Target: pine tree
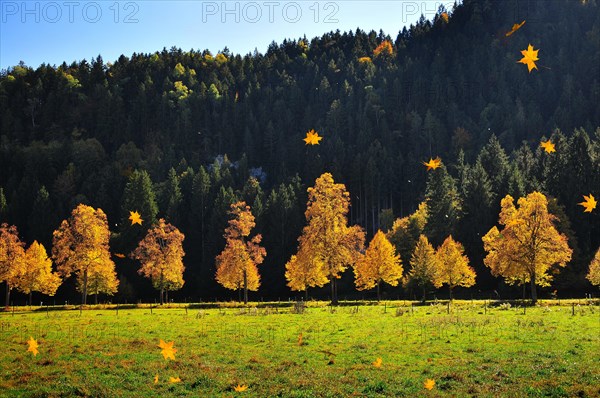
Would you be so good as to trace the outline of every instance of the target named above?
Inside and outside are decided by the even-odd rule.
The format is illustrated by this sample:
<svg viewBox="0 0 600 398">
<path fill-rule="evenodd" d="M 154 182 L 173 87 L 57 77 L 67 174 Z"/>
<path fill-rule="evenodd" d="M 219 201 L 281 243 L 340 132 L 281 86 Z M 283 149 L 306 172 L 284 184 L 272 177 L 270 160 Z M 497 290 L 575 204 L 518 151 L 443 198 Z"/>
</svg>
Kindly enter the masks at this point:
<svg viewBox="0 0 600 398">
<path fill-rule="evenodd" d="M 433 244 L 440 244 L 449 235 L 454 233 L 460 219 L 462 210 L 459 196 L 455 181 L 448 173 L 444 165 L 430 172 L 427 183 L 426 196 L 428 216 L 428 221 L 425 227 L 425 233 Z"/>
</svg>

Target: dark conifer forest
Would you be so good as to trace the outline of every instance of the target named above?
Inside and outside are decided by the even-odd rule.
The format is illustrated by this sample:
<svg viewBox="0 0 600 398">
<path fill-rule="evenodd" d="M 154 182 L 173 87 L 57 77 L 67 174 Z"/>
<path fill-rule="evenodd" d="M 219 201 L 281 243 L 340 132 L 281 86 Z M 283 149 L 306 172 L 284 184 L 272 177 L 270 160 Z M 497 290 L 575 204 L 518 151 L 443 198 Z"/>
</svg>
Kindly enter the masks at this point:
<svg viewBox="0 0 600 398">
<path fill-rule="evenodd" d="M 549 198 L 549 211 L 558 217 L 557 229 L 568 237 L 573 259 L 556 275 L 551 286 L 540 289 L 539 296 L 579 297 L 599 291 L 585 279 L 589 264 L 600 245 L 600 209 L 583 213 L 583 195 L 600 196 L 600 3 L 596 1 L 553 0 L 541 2 L 466 0 L 452 10 L 441 9 L 432 21 L 424 19 L 392 36 L 372 31 L 330 32 L 316 38 L 293 38 L 269 45 L 265 53 L 232 54 L 227 48 L 216 54 L 172 48 L 148 54 L 123 55 L 109 62 L 101 57 L 69 64 L 11 67 L 0 73 L 0 221 L 17 226 L 22 240 L 52 246 L 52 233 L 80 202 L 105 210 L 111 231 L 111 252 L 129 255 L 154 221 L 164 218 L 184 233 L 185 286 L 169 295 L 176 301 L 238 300 L 238 293 L 226 290 L 215 282 L 215 257 L 223 250 L 230 203 L 242 200 L 250 205 L 267 254 L 260 267 L 261 289 L 250 293 L 250 300 L 285 299 L 304 296 L 287 288 L 283 268 L 296 249 L 305 219 L 307 190 L 323 172 L 330 172 L 351 194 L 350 224 L 362 225 L 369 241 L 378 230 L 389 231 L 395 219 L 413 214 L 424 200 L 430 209 L 424 232 L 436 247 L 450 234 L 463 244 L 477 276 L 475 287 L 455 290 L 455 298 L 521 298 L 521 289 L 493 276 L 483 262 L 485 255 L 481 237 L 498 222 L 500 200 L 509 194 L 516 199 L 538 190 Z M 138 274 L 139 262 L 127 257 L 114 259 L 120 287 L 112 302 L 151 301 L 157 295 L 150 282 Z M 339 298 L 375 298 L 375 292 L 356 292 L 352 272 L 348 269 L 338 285 Z M 539 50 L 537 68 L 530 71 L 518 62 L 529 43 Z M 406 287 L 381 287 L 384 299 L 413 298 L 417 293 Z M 68 280 L 58 290 L 55 301 L 78 300 L 74 281 Z M 429 173 L 422 163 L 439 156 L 444 164 L 438 173 Z M 312 128 L 323 138 L 319 145 L 307 146 L 302 140 Z M 145 228 L 130 228 L 129 211 L 141 212 Z M 556 145 L 556 153 L 546 153 L 539 143 L 549 139 Z M 310 297 L 327 298 L 328 289 L 310 289 Z M 406 270 L 409 262 L 402 242 L 396 242 Z M 391 43 L 392 51 L 374 51 L 386 40 Z M 524 19 L 526 23 L 511 36 L 505 34 Z M 14 293 L 14 300 L 24 302 L 27 297 Z M 440 289 L 434 294 L 447 298 L 447 291 Z"/>
</svg>

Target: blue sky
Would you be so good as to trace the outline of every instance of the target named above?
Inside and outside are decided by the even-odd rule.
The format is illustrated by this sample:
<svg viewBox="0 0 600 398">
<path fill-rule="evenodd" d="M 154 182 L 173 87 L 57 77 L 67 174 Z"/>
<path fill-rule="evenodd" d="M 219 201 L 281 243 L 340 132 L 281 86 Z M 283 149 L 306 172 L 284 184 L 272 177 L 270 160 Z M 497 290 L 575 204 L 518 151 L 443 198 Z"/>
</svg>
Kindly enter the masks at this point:
<svg viewBox="0 0 600 398">
<path fill-rule="evenodd" d="M 5 69 L 22 61 L 35 68 L 42 63 L 58 65 L 64 61 L 69 63 L 102 55 L 105 62 L 112 62 L 122 54 L 129 56 L 133 53 L 149 53 L 174 46 L 184 49 L 209 50 L 215 54 L 227 46 L 234 53 L 245 54 L 257 50 L 263 54 L 272 41 L 280 43 L 286 38 L 314 37 L 333 30 L 347 31 L 357 29 L 383 31 L 394 39 L 403 26 L 413 24 L 422 14 L 430 20 L 441 3 L 451 10 L 453 1 L 382 1 L 354 0 L 332 1 L 301 0 L 229 1 L 167 1 L 163 0 L 109 1 L 64 0 L 50 1 L 20 1 L 2 0 L 0 23 L 0 69 Z"/>
</svg>

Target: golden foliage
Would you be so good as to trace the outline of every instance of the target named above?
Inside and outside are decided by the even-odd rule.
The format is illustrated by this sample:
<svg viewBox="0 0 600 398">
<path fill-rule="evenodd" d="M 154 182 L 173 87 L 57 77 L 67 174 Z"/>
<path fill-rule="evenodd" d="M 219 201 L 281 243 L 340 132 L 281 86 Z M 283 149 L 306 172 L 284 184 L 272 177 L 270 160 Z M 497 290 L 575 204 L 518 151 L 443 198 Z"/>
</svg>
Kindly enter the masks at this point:
<svg viewBox="0 0 600 398">
<path fill-rule="evenodd" d="M 435 159 L 431 158 L 430 158 L 429 162 L 422 162 L 423 165 L 427 166 L 427 171 L 432 170 L 434 170 L 440 167 L 441 165 L 441 158 L 437 157 Z"/>
<path fill-rule="evenodd" d="M 596 207 L 597 203 L 593 195 L 591 193 L 589 196 L 583 195 L 584 199 L 584 202 L 578 203 L 579 205 L 584 207 L 585 208 L 584 212 L 592 212 Z"/>
<path fill-rule="evenodd" d="M 131 221 L 131 225 L 137 224 L 142 225 L 143 220 L 141 217 L 141 216 L 138 211 L 130 211 L 130 215 L 128 219 Z"/>
<path fill-rule="evenodd" d="M 17 284 L 19 277 L 19 275 L 24 266 L 25 253 L 24 248 L 24 243 L 19 239 L 17 227 L 4 223 L 0 225 L 0 282 L 5 282 L 9 290 Z M 7 307 L 10 303 L 6 303 Z"/>
<path fill-rule="evenodd" d="M 38 349 L 38 345 L 37 341 L 30 336 L 30 339 L 26 342 L 28 343 L 28 347 L 27 352 L 31 352 L 35 357 L 39 353 Z"/>
<path fill-rule="evenodd" d="M 170 360 L 175 360 L 175 355 L 174 355 L 177 351 L 177 349 L 173 347 L 174 343 L 173 341 L 169 343 L 167 343 L 161 339 L 160 339 L 158 347 L 161 348 L 161 353 L 163 356 L 165 360 L 172 359 Z"/>
<path fill-rule="evenodd" d="M 226 288 L 233 290 L 244 289 L 244 298 L 246 302 L 248 290 L 257 291 L 260 285 L 260 277 L 257 266 L 262 263 L 267 252 L 260 244 L 263 237 L 259 234 L 247 241 L 251 231 L 255 226 L 255 219 L 246 203 L 242 201 L 231 204 L 229 225 L 225 230 L 226 246 L 216 259 L 216 280 Z"/>
<path fill-rule="evenodd" d="M 546 196 L 538 192 L 534 192 L 521 198 L 517 201 L 518 209 L 514 204 L 514 199 L 509 195 L 502 199 L 499 220 L 499 224 L 505 227 L 500 232 L 497 227 L 493 227 L 483 238 L 484 248 L 488 253 L 483 263 L 491 269 L 493 275 L 505 277 L 509 284 L 530 282 L 533 290 L 534 285 L 547 286 L 552 279 L 552 275 L 548 273 L 550 267 L 557 265 L 563 267 L 571 260 L 572 249 L 568 247 L 567 237 L 556 230 L 554 223 L 558 218 L 548 212 Z"/>
<path fill-rule="evenodd" d="M 299 291 L 306 290 L 307 287 L 322 286 L 333 279 L 339 279 L 348 266 L 356 262 L 364 246 L 364 231 L 358 226 L 347 227 L 347 215 L 350 203 L 349 194 L 346 190 L 344 184 L 336 184 L 331 173 L 323 173 L 315 182 L 314 187 L 308 188 L 308 202 L 305 214 L 308 224 L 303 228 L 303 232 L 299 239 L 298 253 L 286 264 L 286 278 L 291 289 Z"/>
<path fill-rule="evenodd" d="M 17 274 L 15 287 L 23 293 L 28 294 L 35 291 L 48 295 L 53 296 L 62 282 L 58 274 L 52 272 L 52 262 L 48 257 L 44 246 L 35 240 L 26 251 L 24 258 L 23 265 Z"/>
<path fill-rule="evenodd" d="M 511 31 L 508 32 L 504 35 L 507 37 L 511 36 L 513 34 L 518 30 L 524 25 L 526 21 L 524 19 L 520 24 L 516 24 L 516 23 L 512 25 Z"/>
<path fill-rule="evenodd" d="M 396 254 L 396 250 L 380 229 L 373 237 L 365 254 L 360 256 L 354 267 L 356 290 L 366 290 L 371 289 L 383 282 L 390 284 L 392 286 L 397 286 L 399 281 L 402 277 L 403 269 L 400 256 Z"/>
<path fill-rule="evenodd" d="M 432 390 L 435 386 L 435 380 L 431 379 L 426 379 L 424 383 L 424 388 L 428 390 Z"/>
<path fill-rule="evenodd" d="M 100 209 L 95 209 L 80 203 L 72 212 L 71 217 L 67 220 L 63 220 L 58 230 L 53 232 L 53 243 L 52 256 L 58 267 L 58 271 L 65 279 L 74 273 L 77 279 L 78 289 L 82 294 L 84 303 L 88 294 L 95 294 L 102 293 L 113 294 L 117 291 L 118 282 L 116 275 L 114 262 L 110 258 L 109 244 L 110 234 L 106 214 Z M 93 284 L 93 290 L 88 290 L 91 280 Z"/>
<path fill-rule="evenodd" d="M 526 50 L 522 50 L 521 53 L 523 56 L 523 58 L 517 62 L 520 63 L 527 64 L 529 73 L 530 73 L 533 68 L 538 69 L 536 63 L 535 65 L 535 61 L 539 60 L 538 56 L 539 48 L 538 50 L 534 50 L 532 45 L 530 44 L 529 44 L 527 49 Z"/>
<path fill-rule="evenodd" d="M 418 285 L 424 287 L 428 284 L 434 282 L 439 265 L 438 264 L 438 258 L 433 247 L 429 242 L 425 235 L 420 235 L 410 261 L 411 268 L 405 280 L 406 283 L 413 281 Z"/>
<path fill-rule="evenodd" d="M 436 252 L 438 259 L 438 268 L 435 275 L 434 282 L 434 286 L 438 288 L 445 284 L 449 286 L 450 292 L 457 286 L 466 287 L 472 287 L 475 283 L 475 272 L 473 268 L 469 266 L 469 259 L 464 253 L 464 248 L 462 244 L 456 241 L 449 235 Z"/>
<path fill-rule="evenodd" d="M 390 56 L 392 55 L 394 51 L 392 43 L 388 40 L 384 40 L 377 46 L 373 52 L 374 56 L 378 57 L 382 55 L 386 55 Z"/>
<path fill-rule="evenodd" d="M 182 258 L 186 255 L 183 249 L 183 241 L 185 237 L 176 227 L 166 222 L 161 218 L 156 226 L 149 230 L 143 240 L 139 242 L 138 247 L 132 252 L 132 257 L 140 261 L 141 265 L 138 273 L 151 280 L 155 289 L 161 291 L 161 303 L 163 291 L 171 291 L 180 289 L 184 284 L 183 273 L 185 269 Z"/>
<path fill-rule="evenodd" d="M 590 264 L 589 268 L 589 272 L 587 275 L 587 279 L 594 285 L 600 285 L 600 248 L 599 248 Z"/>
<path fill-rule="evenodd" d="M 303 140 L 305 141 L 306 145 L 318 145 L 322 139 L 323 137 L 318 136 L 318 133 L 311 129 L 311 130 L 306 133 L 306 137 Z"/>
<path fill-rule="evenodd" d="M 544 149 L 547 153 L 551 153 L 556 152 L 555 148 L 555 144 L 554 144 L 549 140 L 545 141 L 542 141 L 540 145 L 540 147 L 544 148 Z"/>
</svg>

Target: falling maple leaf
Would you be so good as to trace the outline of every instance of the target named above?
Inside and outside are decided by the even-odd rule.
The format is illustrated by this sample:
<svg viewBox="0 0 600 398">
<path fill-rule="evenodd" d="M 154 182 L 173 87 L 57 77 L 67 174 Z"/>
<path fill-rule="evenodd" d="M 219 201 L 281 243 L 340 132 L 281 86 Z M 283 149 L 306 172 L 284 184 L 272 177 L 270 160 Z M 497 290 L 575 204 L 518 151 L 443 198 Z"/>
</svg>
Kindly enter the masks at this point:
<svg viewBox="0 0 600 398">
<path fill-rule="evenodd" d="M 157 384 L 159 379 L 159 375 L 157 373 L 154 377 L 154 384 Z"/>
<path fill-rule="evenodd" d="M 175 377 L 170 377 L 169 379 L 169 383 L 176 383 L 181 382 L 181 379 L 179 377 L 173 378 Z"/>
<path fill-rule="evenodd" d="M 374 367 L 379 368 L 382 366 L 382 358 L 378 357 L 372 364 Z"/>
<path fill-rule="evenodd" d="M 115 257 L 120 258 L 122 259 L 126 257 L 124 254 L 120 253 L 113 253 L 113 254 Z"/>
<path fill-rule="evenodd" d="M 37 341 L 30 336 L 30 338 L 27 343 L 28 343 L 29 346 L 28 347 L 27 352 L 32 352 L 32 353 L 35 357 L 39 353 L 38 349 L 38 345 Z"/>
<path fill-rule="evenodd" d="M 431 379 L 426 379 L 424 383 L 424 388 L 428 390 L 432 390 L 434 388 L 435 384 L 435 380 Z"/>
<path fill-rule="evenodd" d="M 131 220 L 131 225 L 137 224 L 142 225 L 143 219 L 142 219 L 140 214 L 136 211 L 135 212 L 131 211 L 130 210 L 130 215 L 128 219 Z"/>
<path fill-rule="evenodd" d="M 173 348 L 173 346 L 174 342 L 166 343 L 165 343 L 161 338 L 158 347 L 162 349 L 161 353 L 166 361 L 169 357 L 171 360 L 175 360 L 175 355 L 174 355 L 177 350 L 178 349 Z"/>
<path fill-rule="evenodd" d="M 449 16 L 447 12 L 444 12 L 440 14 L 441 18 L 447 23 L 449 22 Z"/>
<path fill-rule="evenodd" d="M 524 25 L 526 21 L 524 20 L 519 24 L 513 24 L 511 31 L 508 32 L 504 35 L 507 37 L 511 36 L 514 33 L 518 30 Z"/>
<path fill-rule="evenodd" d="M 529 73 L 530 73 L 533 68 L 538 69 L 536 64 L 534 62 L 539 60 L 538 56 L 539 48 L 538 50 L 534 50 L 532 45 L 530 44 L 529 43 L 527 50 L 522 50 L 521 53 L 524 57 L 520 60 L 516 62 L 520 63 L 527 64 Z"/>
<path fill-rule="evenodd" d="M 554 144 L 549 140 L 545 141 L 542 141 L 540 145 L 544 150 L 548 153 L 556 152 L 555 148 L 555 144 Z"/>
<path fill-rule="evenodd" d="M 318 145 L 320 140 L 324 137 L 320 137 L 317 132 L 311 129 L 311 130 L 307 132 L 306 138 L 302 139 L 305 141 L 306 145 Z"/>
<path fill-rule="evenodd" d="M 247 385 L 242 385 L 238 384 L 238 385 L 234 387 L 234 391 L 239 392 L 247 391 L 248 387 Z"/>
<path fill-rule="evenodd" d="M 591 193 L 589 196 L 583 195 L 585 202 L 577 203 L 585 208 L 584 212 L 592 212 L 596 207 L 597 203 L 593 195 Z"/>
<path fill-rule="evenodd" d="M 423 162 L 422 161 L 423 165 L 427 166 L 427 171 L 434 169 L 432 170 L 434 170 L 440 167 L 441 165 L 441 160 L 438 156 L 434 159 L 430 158 L 429 162 Z"/>
</svg>

